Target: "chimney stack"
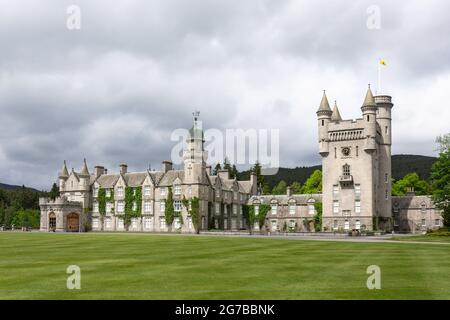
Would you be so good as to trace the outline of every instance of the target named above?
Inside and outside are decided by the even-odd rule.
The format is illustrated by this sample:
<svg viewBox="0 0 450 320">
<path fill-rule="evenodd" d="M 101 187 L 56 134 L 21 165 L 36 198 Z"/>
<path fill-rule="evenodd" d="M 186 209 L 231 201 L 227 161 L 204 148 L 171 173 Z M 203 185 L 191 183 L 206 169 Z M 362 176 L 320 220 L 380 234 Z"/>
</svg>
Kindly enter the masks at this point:
<svg viewBox="0 0 450 320">
<path fill-rule="evenodd" d="M 290 186 L 287 186 L 287 195 L 289 198 L 292 194 L 292 190 Z"/>
<path fill-rule="evenodd" d="M 127 172 L 127 165 L 125 164 L 121 164 L 119 165 L 120 169 L 120 173 L 122 174 L 126 174 Z"/>
<path fill-rule="evenodd" d="M 170 161 L 166 160 L 162 162 L 162 171 L 165 173 L 173 169 L 173 163 Z"/>
<path fill-rule="evenodd" d="M 94 170 L 94 174 L 96 178 L 97 178 L 102 175 L 105 174 L 105 168 L 102 166 L 95 166 Z"/>
</svg>

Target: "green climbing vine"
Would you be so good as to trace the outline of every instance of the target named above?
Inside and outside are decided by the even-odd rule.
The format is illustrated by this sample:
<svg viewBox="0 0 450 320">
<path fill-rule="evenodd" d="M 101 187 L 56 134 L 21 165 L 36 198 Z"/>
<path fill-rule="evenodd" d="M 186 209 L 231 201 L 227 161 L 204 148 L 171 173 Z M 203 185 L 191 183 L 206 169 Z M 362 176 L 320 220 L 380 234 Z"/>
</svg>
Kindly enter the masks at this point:
<svg viewBox="0 0 450 320">
<path fill-rule="evenodd" d="M 314 224 L 314 228 L 316 232 L 320 232 L 322 228 L 322 216 L 323 206 L 322 202 L 315 202 L 314 205 L 316 213 L 315 214 L 313 218 Z"/>
<path fill-rule="evenodd" d="M 125 190 L 125 201 L 124 224 L 128 227 L 131 222 L 132 218 L 136 218 L 140 216 L 141 215 L 142 199 L 142 187 L 135 187 L 137 188 L 130 187 L 126 187 Z M 136 203 L 136 207 L 133 211 L 133 204 Z"/>
<path fill-rule="evenodd" d="M 261 229 L 264 226 L 265 220 L 267 214 L 270 209 L 270 206 L 266 204 L 259 204 L 259 210 L 258 215 L 255 215 L 255 205 L 243 205 L 243 215 L 248 225 L 250 234 L 252 234 L 254 225 L 257 221 Z"/>
<path fill-rule="evenodd" d="M 175 213 L 173 201 L 173 196 L 172 189 L 170 186 L 168 189 L 168 194 L 166 199 L 165 200 L 165 218 L 166 224 L 169 228 L 169 231 L 171 231 L 171 228 L 175 217 Z"/>
<path fill-rule="evenodd" d="M 98 192 L 98 196 L 99 212 L 101 216 L 104 216 L 106 212 L 106 190 L 103 188 L 99 188 Z"/>
<path fill-rule="evenodd" d="M 192 197 L 192 198 L 188 200 L 183 196 L 183 200 L 182 201 L 183 205 L 189 213 L 191 217 L 194 228 L 196 233 L 199 234 L 200 230 L 200 225 L 199 204 L 199 198 L 197 197 Z"/>
</svg>

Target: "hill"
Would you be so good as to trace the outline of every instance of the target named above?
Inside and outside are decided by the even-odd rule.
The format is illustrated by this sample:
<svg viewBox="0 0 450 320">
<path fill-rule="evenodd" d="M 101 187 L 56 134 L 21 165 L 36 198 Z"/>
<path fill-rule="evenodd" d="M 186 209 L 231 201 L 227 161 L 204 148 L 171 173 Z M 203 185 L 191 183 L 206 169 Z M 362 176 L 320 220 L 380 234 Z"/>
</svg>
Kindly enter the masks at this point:
<svg viewBox="0 0 450 320">
<path fill-rule="evenodd" d="M 0 183 L 0 189 L 3 190 L 18 190 L 23 188 L 23 186 L 13 185 L 6 184 Z M 38 192 L 40 192 L 39 191 L 33 188 L 25 187 L 27 189 L 31 191 Z"/>
<path fill-rule="evenodd" d="M 418 155 L 392 155 L 392 175 L 395 180 L 401 179 L 407 174 L 411 172 L 416 172 L 421 179 L 429 180 L 431 167 L 436 159 L 435 157 L 431 157 Z M 268 176 L 264 176 L 265 180 L 269 185 L 272 189 L 279 181 L 284 180 L 289 186 L 292 182 L 297 181 L 303 184 L 310 175 L 316 170 L 321 170 L 321 165 L 317 165 L 315 166 L 307 167 L 285 168 L 280 168 L 276 175 Z M 249 170 L 238 174 L 238 179 L 248 179 L 249 175 Z"/>
</svg>

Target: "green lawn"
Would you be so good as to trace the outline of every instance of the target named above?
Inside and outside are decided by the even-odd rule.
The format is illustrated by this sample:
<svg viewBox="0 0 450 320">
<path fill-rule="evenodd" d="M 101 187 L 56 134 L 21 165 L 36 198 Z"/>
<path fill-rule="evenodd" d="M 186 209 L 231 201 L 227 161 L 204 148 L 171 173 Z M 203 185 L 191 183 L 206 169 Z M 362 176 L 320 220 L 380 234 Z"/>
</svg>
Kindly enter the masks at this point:
<svg viewBox="0 0 450 320">
<path fill-rule="evenodd" d="M 450 243 L 450 236 L 446 235 L 435 234 L 431 233 L 432 234 L 407 236 L 395 237 L 391 238 L 394 240 L 401 241 L 417 241 L 436 242 L 443 242 Z"/>
<path fill-rule="evenodd" d="M 394 243 L 363 243 L 285 240 L 258 238 L 211 237 L 195 236 L 158 236 L 119 234 L 61 234 L 0 232 L 0 299 L 331 299 L 450 299 L 450 245 Z M 366 270 L 369 265 L 378 265 L 382 269 L 382 290 L 368 290 L 366 286 L 367 275 Z M 66 290 L 66 268 L 70 265 L 78 265 L 81 269 L 81 290 Z"/>
</svg>

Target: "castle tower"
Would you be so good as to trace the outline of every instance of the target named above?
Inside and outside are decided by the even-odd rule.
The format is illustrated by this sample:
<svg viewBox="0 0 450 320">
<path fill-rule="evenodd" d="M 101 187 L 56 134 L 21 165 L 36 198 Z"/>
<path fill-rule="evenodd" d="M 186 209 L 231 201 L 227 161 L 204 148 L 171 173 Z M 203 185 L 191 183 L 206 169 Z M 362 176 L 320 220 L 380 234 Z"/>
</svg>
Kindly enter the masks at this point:
<svg viewBox="0 0 450 320">
<path fill-rule="evenodd" d="M 326 95 L 322 99 L 321 106 L 317 112 L 319 120 L 319 152 L 322 156 L 323 186 L 323 229 L 327 231 L 344 231 L 380 228 L 377 218 L 382 217 L 388 217 L 390 213 L 390 112 L 392 105 L 386 96 L 374 97 L 369 85 L 362 107 L 362 118 L 354 120 L 343 120 L 336 103 L 332 112 L 327 104 Z M 386 131 L 389 137 L 384 137 L 381 128 L 387 127 Z M 387 172 L 388 183 L 383 184 Z M 390 226 L 385 226 L 386 231 Z"/>
<path fill-rule="evenodd" d="M 60 172 L 59 173 L 58 177 L 59 181 L 59 188 L 60 192 L 64 192 L 65 190 L 65 184 L 69 176 L 68 170 L 67 169 L 66 162 L 64 159 L 63 165 Z"/>
<path fill-rule="evenodd" d="M 328 127 L 333 112 L 330 108 L 328 100 L 326 94 L 324 90 L 321 102 L 318 111 L 316 112 L 318 119 L 318 125 L 319 133 L 318 131 L 319 143 L 319 152 L 322 156 L 326 156 L 329 152 L 329 146 Z"/>
<path fill-rule="evenodd" d="M 187 148 L 184 152 L 183 158 L 184 160 L 184 165 L 185 177 L 184 181 L 187 183 L 199 183 L 204 176 L 204 174 L 206 171 L 207 151 L 204 150 L 204 136 L 201 123 L 198 119 L 199 115 L 199 112 L 193 112 L 194 120 L 193 127 L 189 130 L 189 134 L 186 141 L 187 143 Z"/>
<path fill-rule="evenodd" d="M 377 105 L 377 122 L 380 132 L 380 142 L 378 158 L 379 158 L 379 175 L 378 196 L 377 203 L 379 204 L 378 213 L 381 218 L 387 218 L 391 217 L 392 205 L 391 193 L 392 183 L 392 175 L 391 156 L 392 134 L 391 126 L 392 122 L 391 116 L 391 112 L 393 105 L 391 97 L 386 95 L 378 95 L 374 97 Z M 384 220 L 380 222 L 380 227 L 383 227 L 381 223 L 388 223 Z"/>
<path fill-rule="evenodd" d="M 86 159 L 84 159 L 82 168 L 79 174 L 78 175 L 80 179 L 79 186 L 79 187 L 83 201 L 83 208 L 87 208 L 89 207 L 90 199 L 90 174 L 87 166 Z"/>
</svg>

